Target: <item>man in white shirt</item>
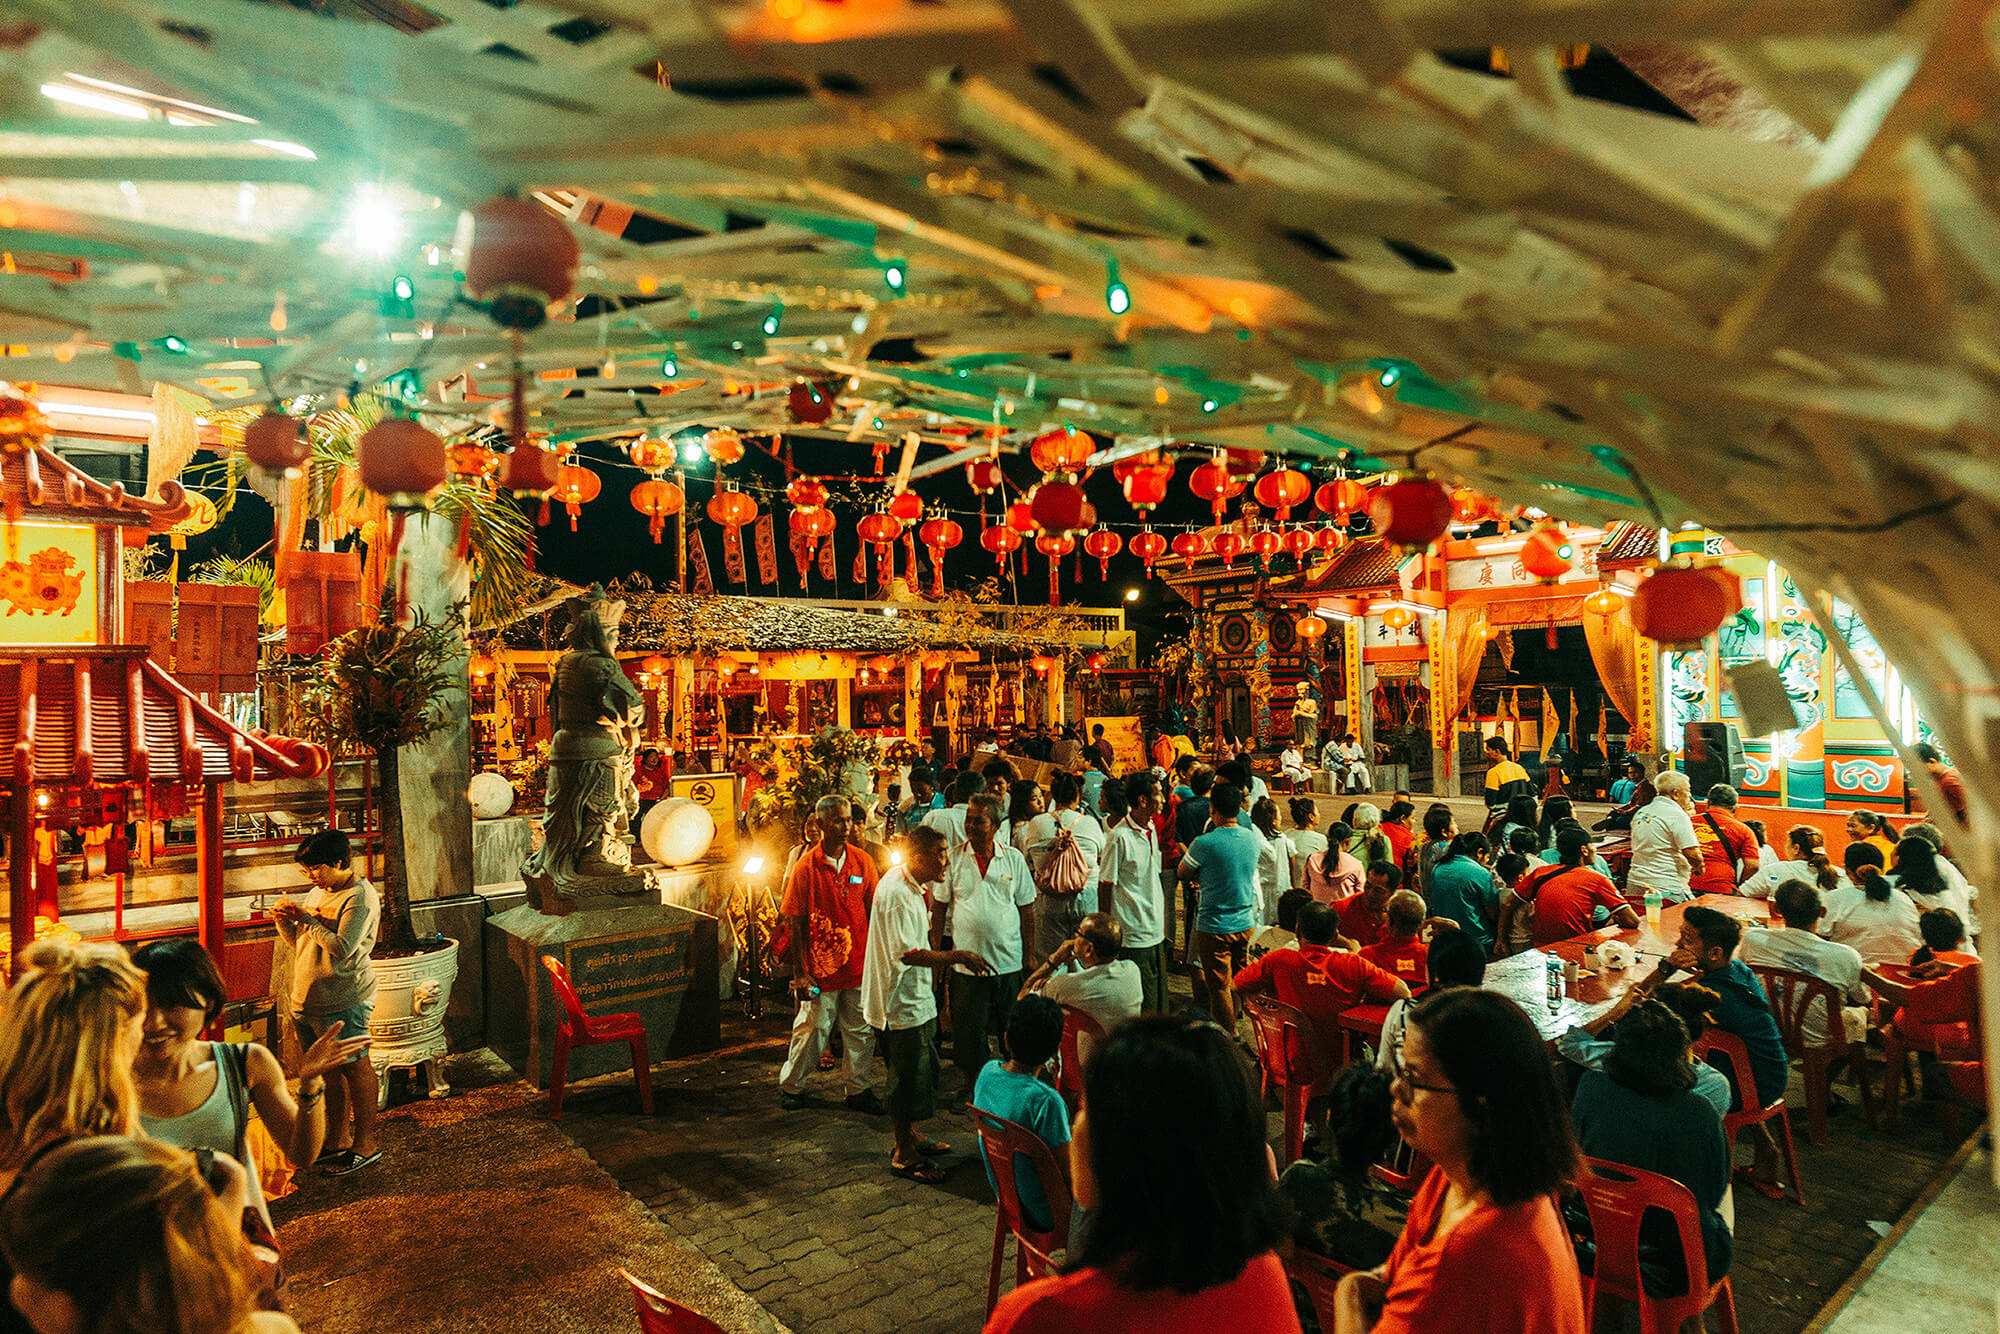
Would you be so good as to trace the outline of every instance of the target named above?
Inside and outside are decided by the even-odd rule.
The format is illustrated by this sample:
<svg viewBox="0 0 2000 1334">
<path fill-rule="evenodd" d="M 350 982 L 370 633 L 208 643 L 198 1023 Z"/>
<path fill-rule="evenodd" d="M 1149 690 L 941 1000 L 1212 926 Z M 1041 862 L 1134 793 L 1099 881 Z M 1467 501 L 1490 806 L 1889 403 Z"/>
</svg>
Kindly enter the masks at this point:
<svg viewBox="0 0 2000 1334">
<path fill-rule="evenodd" d="M 1160 811 L 1161 787 L 1158 777 L 1150 769 L 1129 775 L 1124 781 L 1127 815 L 1108 830 L 1099 868 L 1098 904 L 1118 920 L 1123 932 L 1122 956 L 1136 966 L 1141 982 L 1142 1009 L 1149 1013 L 1164 1011 L 1167 997 L 1166 966 L 1167 902 L 1162 883 L 1161 855 L 1154 821 Z"/>
<path fill-rule="evenodd" d="M 1862 980 L 1863 960 L 1852 946 L 1820 938 L 1813 930 L 1825 912 L 1817 887 L 1803 880 L 1791 879 L 1778 886 L 1772 901 L 1785 925 L 1777 928 L 1745 931 L 1736 957 L 1747 965 L 1788 969 L 1822 979 L 1832 985 L 1848 1005 L 1853 1017 L 1843 1016 L 1844 1031 L 1852 1035 L 1857 1027 L 1865 1039 L 1868 991 Z M 1821 1046 L 1828 1041 L 1826 1005 L 1817 1003 L 1808 1006 L 1802 1022 L 1802 1035 L 1806 1047 Z"/>
<path fill-rule="evenodd" d="M 1096 820 L 1080 811 L 1081 783 L 1075 774 L 1059 771 L 1050 782 L 1050 796 L 1055 808 L 1033 818 L 1025 828 L 1024 848 L 1039 889 L 1035 913 L 1034 960 L 1045 959 L 1071 937 L 1084 917 L 1099 910 L 1099 865 L 1106 837 Z M 1059 894 L 1041 888 L 1044 872 L 1057 848 L 1061 831 L 1073 838 L 1084 862 L 1081 890 Z"/>
<path fill-rule="evenodd" d="M 1091 1016 L 1107 1033 L 1119 1023 L 1141 1013 L 1142 985 L 1136 964 L 1121 957 L 1123 933 L 1119 923 L 1106 913 L 1091 913 L 1082 920 L 1075 935 L 1060 944 L 1045 963 L 1025 980 L 1020 996 L 1038 992 L 1046 998 Z M 1079 1034 L 1078 1057 L 1087 1061 L 1089 1036 Z"/>
<path fill-rule="evenodd" d="M 1628 895 L 1658 890 L 1668 903 L 1691 899 L 1690 880 L 1703 869 L 1702 851 L 1694 830 L 1690 781 L 1684 772 L 1664 770 L 1654 781 L 1657 797 L 1633 815 L 1630 832 L 1632 855 L 1627 882 Z"/>
<path fill-rule="evenodd" d="M 991 972 L 983 976 L 967 966 L 954 966 L 949 976 L 954 1062 L 963 1074 L 966 1097 L 991 1054 L 990 1036 L 1003 1032 L 1020 984 L 1025 942 L 1031 937 L 1036 892 L 1031 871 L 1022 854 L 996 837 L 1001 822 L 999 798 L 983 792 L 971 798 L 965 814 L 966 845 L 948 857 L 943 880 L 934 892 L 932 939 L 938 945 L 948 935 L 955 948 L 975 953 Z"/>
<path fill-rule="evenodd" d="M 953 781 L 949 795 L 951 805 L 926 813 L 921 824 L 939 831 L 945 836 L 947 858 L 957 853 L 966 843 L 965 824 L 967 805 L 971 798 L 985 790 L 985 779 L 976 772 L 967 771 L 958 775 Z"/>
<path fill-rule="evenodd" d="M 947 1144 L 919 1141 L 914 1125 L 934 1114 L 939 1077 L 936 1043 L 936 1009 L 931 969 L 959 965 L 978 975 L 990 970 L 972 951 L 934 949 L 923 886 L 936 883 L 945 871 L 945 838 L 935 829 L 918 827 L 906 836 L 907 860 L 879 881 L 872 905 L 861 989 L 864 1020 L 880 1033 L 879 1047 L 887 1073 L 887 1103 L 894 1139 L 891 1173 L 927 1183 L 943 1181 L 945 1173 L 929 1156 L 951 1151 Z"/>
<path fill-rule="evenodd" d="M 1311 773 L 1307 766 L 1304 751 L 1295 743 L 1283 749 L 1279 759 L 1281 774 L 1292 782 L 1295 792 L 1301 784 L 1310 787 Z"/>
</svg>

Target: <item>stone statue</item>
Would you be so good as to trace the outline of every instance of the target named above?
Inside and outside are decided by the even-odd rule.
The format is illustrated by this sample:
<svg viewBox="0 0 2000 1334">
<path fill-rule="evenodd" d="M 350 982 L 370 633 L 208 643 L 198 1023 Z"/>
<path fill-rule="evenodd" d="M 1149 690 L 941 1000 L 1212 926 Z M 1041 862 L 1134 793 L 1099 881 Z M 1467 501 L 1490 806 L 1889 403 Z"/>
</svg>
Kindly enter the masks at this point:
<svg viewBox="0 0 2000 1334">
<path fill-rule="evenodd" d="M 650 883 L 632 870 L 630 848 L 622 839 L 639 807 L 632 765 L 643 716 L 643 696 L 615 659 L 617 628 L 626 604 L 609 598 L 600 584 L 569 603 L 572 619 L 568 650 L 555 666 L 549 708 L 555 729 L 550 755 L 543 845 L 523 863 L 523 877 L 538 908 L 564 912 L 580 899 L 646 893 Z"/>
</svg>

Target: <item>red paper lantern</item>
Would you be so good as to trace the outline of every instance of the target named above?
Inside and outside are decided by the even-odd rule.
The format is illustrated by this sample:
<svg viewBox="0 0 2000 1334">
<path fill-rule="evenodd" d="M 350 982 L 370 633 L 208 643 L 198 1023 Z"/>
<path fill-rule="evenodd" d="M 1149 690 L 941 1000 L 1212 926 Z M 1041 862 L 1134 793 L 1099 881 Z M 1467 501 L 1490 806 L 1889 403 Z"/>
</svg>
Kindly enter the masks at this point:
<svg viewBox="0 0 2000 1334">
<path fill-rule="evenodd" d="M 602 481 L 592 469 L 572 464 L 565 464 L 558 469 L 557 485 L 550 495 L 563 503 L 570 520 L 572 531 L 576 531 L 581 505 L 595 499 L 601 492 Z"/>
<path fill-rule="evenodd" d="M 1094 523 L 1094 513 L 1081 487 L 1067 481 L 1049 481 L 1037 487 L 1029 503 L 1030 516 L 1038 532 L 1068 535 L 1082 532 Z"/>
<path fill-rule="evenodd" d="M 1009 555 L 1021 547 L 1023 540 L 1020 533 L 1005 525 L 995 524 L 985 528 L 981 534 L 980 541 L 982 546 L 996 557 L 999 564 L 1005 567 Z"/>
<path fill-rule="evenodd" d="M 800 508 L 792 510 L 789 520 L 790 529 L 795 535 L 816 541 L 832 535 L 836 527 L 836 520 L 829 510 L 819 508 Z"/>
<path fill-rule="evenodd" d="M 702 438 L 702 446 L 708 458 L 719 466 L 739 462 L 744 456 L 745 448 L 741 435 L 731 428 L 719 428 L 708 432 Z"/>
<path fill-rule="evenodd" d="M 1368 488 L 1353 479 L 1342 478 L 1319 486 L 1314 496 L 1314 503 L 1322 512 L 1340 519 L 1365 508 L 1368 503 Z"/>
<path fill-rule="evenodd" d="M 1093 652 L 1085 658 L 1085 665 L 1091 672 L 1101 672 L 1109 662 L 1108 656 L 1102 652 Z"/>
<path fill-rule="evenodd" d="M 965 465 L 965 473 L 968 484 L 975 493 L 982 496 L 993 492 L 1001 485 L 1002 475 L 998 461 L 990 457 L 972 460 Z"/>
<path fill-rule="evenodd" d="M 1283 545 L 1285 550 L 1296 558 L 1302 559 L 1307 553 L 1314 549 L 1315 540 L 1312 532 L 1304 528 L 1294 528 L 1283 534 Z"/>
<path fill-rule="evenodd" d="M 1018 501 L 1009 505 L 1006 512 L 1005 520 L 1007 527 L 1024 536 L 1035 532 L 1037 525 L 1031 513 L 1030 501 Z"/>
<path fill-rule="evenodd" d="M 498 468 L 502 456 L 496 451 L 476 441 L 461 441 L 448 446 L 446 452 L 447 467 L 451 476 L 469 482 L 483 481 Z"/>
<path fill-rule="evenodd" d="M 1042 655 L 1037 655 L 1030 660 L 1030 666 L 1039 677 L 1045 677 L 1055 664 L 1055 659 Z"/>
<path fill-rule="evenodd" d="M 1383 624 L 1394 630 L 1400 630 L 1412 624 L 1416 619 L 1417 613 L 1407 607 L 1399 606 L 1392 606 L 1385 611 L 1382 617 Z"/>
<path fill-rule="evenodd" d="M 1146 572 L 1150 575 L 1154 562 L 1169 549 L 1166 537 L 1150 529 L 1144 529 L 1130 540 L 1129 546 L 1132 553 L 1142 560 Z"/>
<path fill-rule="evenodd" d="M 900 523 L 885 512 L 877 511 L 862 517 L 857 524 L 857 530 L 862 540 L 884 548 L 894 541 L 901 531 Z"/>
<path fill-rule="evenodd" d="M 1446 533 L 1451 519 L 1451 500 L 1443 487 L 1429 478 L 1410 478 L 1377 488 L 1370 504 L 1370 516 L 1377 534 L 1389 545 L 1406 550 L 1426 549 Z"/>
<path fill-rule="evenodd" d="M 960 544 L 963 538 L 963 528 L 955 521 L 948 518 L 937 518 L 924 522 L 918 530 L 918 536 L 930 552 L 933 563 L 933 596 L 941 595 L 943 590 L 943 571 L 944 553 Z"/>
<path fill-rule="evenodd" d="M 1329 525 L 1318 530 L 1313 536 L 1313 545 L 1322 552 L 1330 552 L 1340 549 L 1348 539 L 1347 531 L 1341 527 Z"/>
<path fill-rule="evenodd" d="M 520 496 L 546 496 L 556 487 L 560 455 L 532 440 L 518 445 L 501 459 L 498 484 Z"/>
<path fill-rule="evenodd" d="M 1173 473 L 1172 466 L 1138 469 L 1128 474 L 1120 483 L 1127 502 L 1142 513 L 1149 511 L 1165 500 Z"/>
<path fill-rule="evenodd" d="M 1072 474 L 1080 471 L 1095 452 L 1095 442 L 1091 436 L 1072 427 L 1064 427 L 1046 431 L 1036 437 L 1030 445 L 1030 460 L 1046 475 L 1061 473 Z"/>
<path fill-rule="evenodd" d="M 1261 528 L 1250 539 L 1251 550 L 1261 557 L 1268 557 L 1283 549 L 1283 540 L 1280 534 L 1270 528 Z"/>
<path fill-rule="evenodd" d="M 1491 499 L 1469 488 L 1458 488 L 1451 493 L 1454 522 L 1461 525 L 1477 525 L 1497 516 L 1497 507 Z"/>
<path fill-rule="evenodd" d="M 1301 617 L 1294 628 L 1298 638 L 1309 643 L 1322 637 L 1326 631 L 1326 621 L 1316 614 Z"/>
<path fill-rule="evenodd" d="M 476 300 L 486 304 L 490 317 L 504 328 L 531 330 L 544 323 L 549 307 L 569 297 L 580 255 L 578 246 L 567 226 L 546 208 L 531 200 L 496 196 L 472 210 L 473 229 L 465 267 L 466 290 Z"/>
<path fill-rule="evenodd" d="M 273 409 L 265 412 L 245 426 L 243 452 L 250 463 L 267 473 L 293 478 L 300 475 L 311 456 L 311 445 L 304 437 L 299 420 Z"/>
<path fill-rule="evenodd" d="M 1174 553 L 1190 563 L 1208 551 L 1208 544 L 1205 538 L 1199 533 L 1188 531 L 1176 535 L 1171 542 L 1171 548 Z"/>
<path fill-rule="evenodd" d="M 1553 584 L 1572 569 L 1573 545 L 1558 529 L 1544 528 L 1535 531 L 1527 539 L 1519 556 L 1523 567 L 1540 584 Z"/>
<path fill-rule="evenodd" d="M 1640 584 L 1630 603 L 1630 613 L 1639 634 L 1673 650 L 1694 649 L 1742 606 L 1739 577 L 1719 567 L 1659 566 Z"/>
<path fill-rule="evenodd" d="M 1190 477 L 1189 488 L 1195 496 L 1210 501 L 1214 518 L 1220 523 L 1226 501 L 1242 494 L 1247 484 L 1233 475 L 1221 464 L 1211 461 L 1199 465 Z"/>
<path fill-rule="evenodd" d="M 1282 523 L 1288 520 L 1293 507 L 1302 503 L 1312 494 L 1311 482 L 1303 473 L 1288 468 L 1266 474 L 1257 480 L 1254 490 L 1255 498 L 1266 508 L 1275 511 L 1275 521 Z"/>
<path fill-rule="evenodd" d="M 650 478 L 637 484 L 630 493 L 630 502 L 635 510 L 648 517 L 650 535 L 656 544 L 662 540 L 664 519 L 681 512 L 685 503 L 684 491 L 679 486 L 659 478 Z"/>
<path fill-rule="evenodd" d="M 1585 610 L 1592 614 L 1604 617 L 1616 615 L 1626 599 L 1609 587 L 1605 587 L 1590 595 L 1583 604 Z"/>
<path fill-rule="evenodd" d="M 787 499 L 793 506 L 800 508 L 811 508 L 824 507 L 829 497 L 829 492 L 824 482 L 815 477 L 802 476 L 795 479 L 788 485 L 786 493 Z"/>
<path fill-rule="evenodd" d="M 677 451 L 672 441 L 641 437 L 628 444 L 626 452 L 633 464 L 656 477 L 674 464 Z"/>
<path fill-rule="evenodd" d="M 436 434 L 411 419 L 387 418 L 365 431 L 357 443 L 357 465 L 363 487 L 384 497 L 392 508 L 412 508 L 421 507 L 428 495 L 443 485 L 448 478 L 444 441 Z"/>
<path fill-rule="evenodd" d="M 1227 563 L 1232 563 L 1247 547 L 1247 542 L 1241 535 L 1232 531 L 1219 534 L 1213 541 L 1213 551 Z"/>
<path fill-rule="evenodd" d="M 832 417 L 835 407 L 832 393 L 820 385 L 802 378 L 792 385 L 788 393 L 788 408 L 794 420 L 806 425 L 822 425 Z"/>
<path fill-rule="evenodd" d="M 1076 546 L 1075 538 L 1069 535 L 1046 532 L 1036 536 L 1035 543 L 1037 551 L 1053 560 L 1074 551 Z"/>
<path fill-rule="evenodd" d="M 1124 543 L 1119 534 L 1107 529 L 1097 529 L 1085 537 L 1083 545 L 1085 553 L 1097 559 L 1100 565 L 1100 579 L 1108 578 L 1108 561 L 1123 549 Z"/>
<path fill-rule="evenodd" d="M 921 498 L 913 492 L 905 490 L 894 495 L 887 503 L 886 512 L 901 525 L 906 527 L 922 520 L 923 504 Z"/>
<path fill-rule="evenodd" d="M 730 528 L 739 528 L 754 521 L 758 513 L 758 507 L 754 499 L 745 493 L 731 489 L 719 489 L 707 505 L 706 512 L 711 520 Z"/>
</svg>

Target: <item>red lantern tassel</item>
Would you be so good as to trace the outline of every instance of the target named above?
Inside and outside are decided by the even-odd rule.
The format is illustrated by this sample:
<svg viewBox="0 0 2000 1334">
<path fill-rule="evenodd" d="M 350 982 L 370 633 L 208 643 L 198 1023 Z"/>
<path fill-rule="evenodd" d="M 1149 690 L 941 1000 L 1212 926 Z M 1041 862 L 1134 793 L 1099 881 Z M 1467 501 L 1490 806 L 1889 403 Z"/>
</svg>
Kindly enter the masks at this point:
<svg viewBox="0 0 2000 1334">
<path fill-rule="evenodd" d="M 1059 592 L 1059 573 L 1060 555 L 1051 555 L 1049 559 L 1049 606 L 1056 607 L 1060 605 Z"/>
<path fill-rule="evenodd" d="M 468 558 L 471 521 L 471 511 L 469 506 L 462 514 L 458 529 L 455 553 L 456 560 L 463 561 Z"/>
</svg>

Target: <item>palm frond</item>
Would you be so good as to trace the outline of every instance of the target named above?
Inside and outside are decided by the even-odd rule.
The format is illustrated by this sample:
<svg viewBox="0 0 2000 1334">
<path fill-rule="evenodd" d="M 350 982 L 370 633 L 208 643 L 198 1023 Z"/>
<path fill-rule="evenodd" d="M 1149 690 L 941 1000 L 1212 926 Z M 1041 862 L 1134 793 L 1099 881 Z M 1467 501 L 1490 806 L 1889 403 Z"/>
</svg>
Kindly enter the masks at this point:
<svg viewBox="0 0 2000 1334">
<path fill-rule="evenodd" d="M 473 568 L 469 620 L 476 629 L 495 625 L 511 611 L 530 601 L 535 578 L 528 566 L 534 543 L 534 525 L 510 495 L 455 479 L 432 500 L 432 511 L 454 525 L 465 524 L 468 531 L 468 555 Z"/>
</svg>

